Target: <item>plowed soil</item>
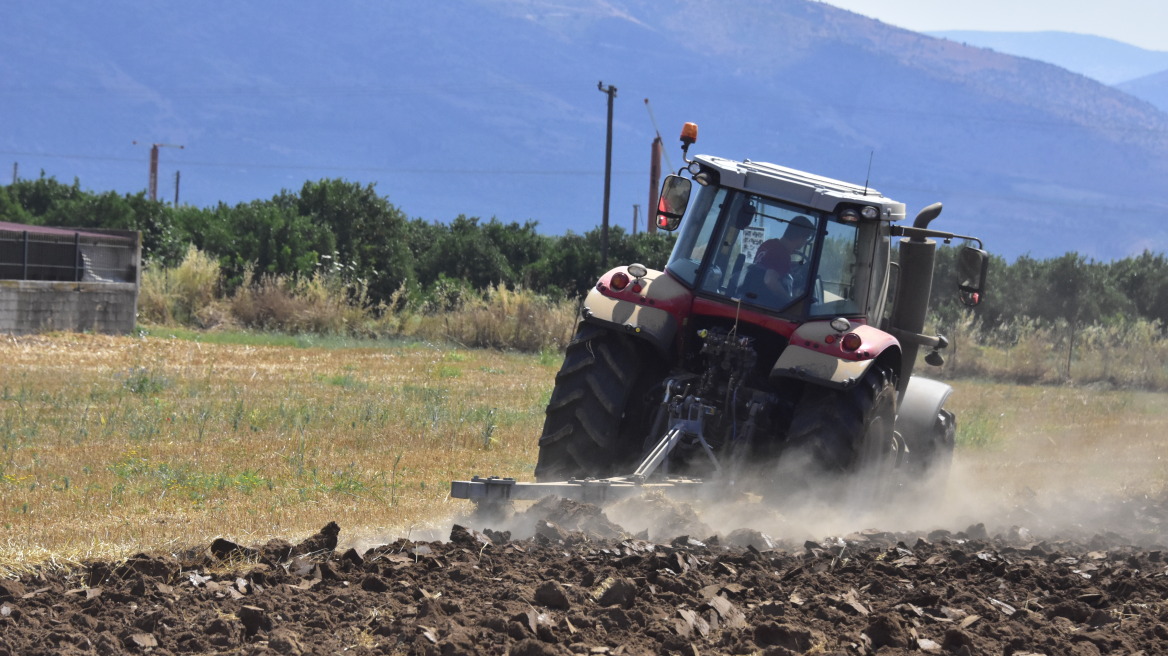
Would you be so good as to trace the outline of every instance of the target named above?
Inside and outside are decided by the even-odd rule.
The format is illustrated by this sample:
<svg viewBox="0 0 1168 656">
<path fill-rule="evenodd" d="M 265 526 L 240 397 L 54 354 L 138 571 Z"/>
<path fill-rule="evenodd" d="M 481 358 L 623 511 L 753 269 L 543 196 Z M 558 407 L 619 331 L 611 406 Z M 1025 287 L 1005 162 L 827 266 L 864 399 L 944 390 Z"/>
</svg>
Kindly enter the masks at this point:
<svg viewBox="0 0 1168 656">
<path fill-rule="evenodd" d="M 979 523 L 957 532 L 897 533 L 872 530 L 809 541 L 790 541 L 747 528 L 711 535 L 689 508 L 657 498 L 642 503 L 641 511 L 665 518 L 679 533 L 662 540 L 666 526 L 632 535 L 597 507 L 556 499 L 541 501 L 503 522 L 514 534 L 473 519 L 454 525 L 445 541 L 398 541 L 365 550 L 338 549 L 342 529 L 333 523 L 300 544 L 240 545 L 225 539 L 181 554 L 142 554 L 120 562 L 94 562 L 76 570 L 43 572 L 0 582 L 0 654 L 610 654 L 890 654 L 917 653 L 1023 655 L 1168 654 L 1168 563 L 1161 545 L 1168 522 L 1165 499 L 1116 502 L 1098 510 L 1129 531 L 1069 532 L 1065 539 L 1044 538 L 1019 525 L 991 534 Z"/>
</svg>

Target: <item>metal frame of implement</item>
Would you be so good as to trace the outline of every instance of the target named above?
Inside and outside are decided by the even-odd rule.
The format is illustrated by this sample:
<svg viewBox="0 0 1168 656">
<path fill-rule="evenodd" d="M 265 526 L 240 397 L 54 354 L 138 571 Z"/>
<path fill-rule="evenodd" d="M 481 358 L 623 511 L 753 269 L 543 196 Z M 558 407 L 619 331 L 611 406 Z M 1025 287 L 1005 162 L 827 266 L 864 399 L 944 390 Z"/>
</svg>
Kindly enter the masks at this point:
<svg viewBox="0 0 1168 656">
<path fill-rule="evenodd" d="M 703 417 L 711 410 L 697 398 L 688 395 L 672 408 L 672 419 L 670 427 L 631 475 L 597 479 L 587 478 L 556 482 L 520 482 L 513 478 L 475 476 L 469 481 L 452 481 L 450 497 L 490 504 L 519 500 L 537 500 L 553 495 L 588 503 L 601 504 L 657 490 L 666 490 L 672 495 L 694 493 L 703 486 L 701 479 L 685 477 L 666 477 L 650 482 L 650 478 L 666 459 L 683 437 L 689 436 L 697 441 L 711 460 L 716 470 L 722 469 L 702 433 Z"/>
</svg>

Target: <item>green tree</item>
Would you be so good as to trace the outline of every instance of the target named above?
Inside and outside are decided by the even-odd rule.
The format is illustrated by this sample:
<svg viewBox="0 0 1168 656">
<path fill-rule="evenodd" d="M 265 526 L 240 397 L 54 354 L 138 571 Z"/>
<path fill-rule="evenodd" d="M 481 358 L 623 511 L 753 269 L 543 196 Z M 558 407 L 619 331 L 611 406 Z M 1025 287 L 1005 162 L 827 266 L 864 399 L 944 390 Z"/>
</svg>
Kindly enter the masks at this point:
<svg viewBox="0 0 1168 656">
<path fill-rule="evenodd" d="M 38 178 L 18 180 L 9 187 L 11 198 L 23 208 L 33 225 L 48 225 L 44 220 L 53 210 L 58 205 L 70 200 L 74 200 L 84 193 L 80 188 L 79 181 L 75 179 L 72 186 L 58 182 L 53 176 L 45 177 L 43 170 Z"/>
<path fill-rule="evenodd" d="M 205 228 L 192 238 L 192 242 L 202 250 L 217 256 L 229 286 L 239 283 L 246 268 L 251 267 L 258 274 L 310 275 L 322 261 L 322 256 L 333 253 L 335 246 L 333 236 L 327 227 L 318 225 L 289 208 L 273 202 L 255 201 L 230 207 L 221 204 L 211 213 L 184 212 L 184 221 L 198 220 Z"/>
<path fill-rule="evenodd" d="M 31 216 L 27 212 L 14 197 L 6 185 L 0 188 L 0 221 L 24 224 L 29 224 L 31 220 Z"/>
<path fill-rule="evenodd" d="M 387 300 L 401 285 L 414 278 L 414 261 L 409 249 L 407 219 L 402 212 L 376 193 L 372 184 L 363 185 L 339 179 L 328 179 L 315 182 L 305 182 L 297 197 L 285 192 L 272 200 L 279 205 L 295 207 L 298 214 L 331 231 L 339 264 L 352 275 L 366 280 L 372 302 Z"/>
<path fill-rule="evenodd" d="M 427 285 L 437 280 L 440 275 L 467 282 L 475 289 L 483 289 L 493 284 L 513 284 L 516 278 L 515 271 L 507 257 L 497 244 L 479 224 L 479 219 L 460 215 L 420 258 L 418 269 L 420 280 Z"/>
<path fill-rule="evenodd" d="M 1141 255 L 1116 262 L 1111 265 L 1111 274 L 1123 295 L 1131 301 L 1139 315 L 1150 320 L 1158 320 L 1168 327 L 1168 261 L 1163 254 L 1156 254 L 1146 250 Z"/>
</svg>

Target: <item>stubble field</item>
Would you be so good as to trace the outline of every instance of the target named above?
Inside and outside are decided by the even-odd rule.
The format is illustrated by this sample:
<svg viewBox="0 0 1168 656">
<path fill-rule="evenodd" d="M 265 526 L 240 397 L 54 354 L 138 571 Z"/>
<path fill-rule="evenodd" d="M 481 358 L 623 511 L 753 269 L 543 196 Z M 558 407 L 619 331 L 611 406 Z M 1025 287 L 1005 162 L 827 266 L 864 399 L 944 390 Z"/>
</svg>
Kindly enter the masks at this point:
<svg viewBox="0 0 1168 656">
<path fill-rule="evenodd" d="M 417 344 L 212 343 L 170 338 L 51 335 L 3 340 L 0 388 L 0 631 L 13 653 L 474 653 L 896 653 L 1154 653 L 1168 647 L 1167 571 L 1160 552 L 1168 541 L 1165 497 L 1168 408 L 1163 395 L 1136 391 L 1022 386 L 959 380 L 949 406 L 959 415 L 959 449 L 950 482 L 923 486 L 916 503 L 863 514 L 797 507 L 763 508 L 744 498 L 687 506 L 660 499 L 632 508 L 533 507 L 494 527 L 466 517 L 465 502 L 447 499 L 449 481 L 484 473 L 530 478 L 542 416 L 559 358 Z"/>
</svg>

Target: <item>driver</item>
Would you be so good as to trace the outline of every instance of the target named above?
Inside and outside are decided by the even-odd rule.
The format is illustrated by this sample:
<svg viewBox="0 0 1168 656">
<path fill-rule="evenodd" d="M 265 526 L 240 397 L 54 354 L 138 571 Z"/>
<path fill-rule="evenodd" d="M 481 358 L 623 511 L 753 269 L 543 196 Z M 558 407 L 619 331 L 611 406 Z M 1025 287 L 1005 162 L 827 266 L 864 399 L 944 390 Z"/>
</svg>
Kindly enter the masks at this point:
<svg viewBox="0 0 1168 656">
<path fill-rule="evenodd" d="M 793 290 L 789 289 L 788 277 L 794 264 L 793 256 L 804 248 L 815 235 L 815 226 L 807 216 L 798 215 L 791 220 L 781 238 L 765 240 L 759 247 L 754 262 L 765 269 L 764 284 L 772 291 L 789 296 L 793 295 Z"/>
</svg>

